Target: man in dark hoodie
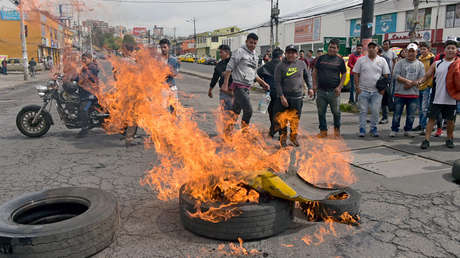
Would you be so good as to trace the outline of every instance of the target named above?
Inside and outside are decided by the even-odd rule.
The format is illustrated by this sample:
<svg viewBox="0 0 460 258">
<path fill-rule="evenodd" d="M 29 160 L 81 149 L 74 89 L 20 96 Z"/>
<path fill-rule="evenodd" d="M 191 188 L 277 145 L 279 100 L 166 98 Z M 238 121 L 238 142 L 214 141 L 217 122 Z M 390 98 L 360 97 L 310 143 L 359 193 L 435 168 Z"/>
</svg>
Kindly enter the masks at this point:
<svg viewBox="0 0 460 258">
<path fill-rule="evenodd" d="M 276 113 L 276 118 L 280 126 L 280 143 L 282 147 L 286 147 L 287 133 L 287 123 L 290 122 L 291 131 L 290 140 L 295 146 L 299 146 L 297 139 L 298 127 L 303 105 L 303 97 L 304 81 L 307 85 L 309 97 L 312 97 L 314 93 L 312 89 L 312 79 L 305 62 L 297 59 L 298 55 L 297 48 L 293 45 L 286 46 L 286 58 L 275 68 L 275 83 L 276 93 L 278 97 L 275 105 Z M 284 111 L 296 111 L 296 117 L 291 117 Z"/>
<path fill-rule="evenodd" d="M 220 89 L 224 83 L 225 78 L 223 74 L 226 70 L 227 65 L 230 60 L 231 55 L 231 51 L 229 45 L 220 45 L 219 48 L 221 60 L 215 67 L 212 79 L 211 78 L 210 86 L 208 92 L 208 96 L 213 99 L 213 94 L 212 92 L 216 84 L 219 83 Z M 222 110 L 227 111 L 232 110 L 233 104 L 232 96 L 221 91 L 220 90 L 219 96 Z M 231 84 L 233 79 L 230 77 L 229 82 Z"/>
<path fill-rule="evenodd" d="M 268 83 L 270 87 L 270 95 L 271 99 L 268 108 L 268 112 L 271 125 L 270 124 L 269 136 L 273 138 L 276 133 L 279 129 L 276 125 L 276 121 L 274 120 L 275 112 L 274 108 L 276 100 L 278 99 L 276 92 L 274 75 L 275 73 L 275 69 L 281 62 L 284 52 L 279 48 L 275 48 L 272 54 L 272 60 L 261 67 L 257 71 L 258 76 Z"/>
</svg>

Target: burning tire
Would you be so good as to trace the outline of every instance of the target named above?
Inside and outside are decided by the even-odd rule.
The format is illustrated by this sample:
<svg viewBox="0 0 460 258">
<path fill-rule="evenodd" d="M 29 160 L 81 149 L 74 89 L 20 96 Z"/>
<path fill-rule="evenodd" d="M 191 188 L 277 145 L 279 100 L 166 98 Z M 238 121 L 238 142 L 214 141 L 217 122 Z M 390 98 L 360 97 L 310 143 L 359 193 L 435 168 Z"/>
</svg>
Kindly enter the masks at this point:
<svg viewBox="0 0 460 258">
<path fill-rule="evenodd" d="M 246 203 L 234 205 L 227 208 L 237 208 L 242 212 L 241 215 L 233 217 L 225 221 L 214 223 L 197 218 L 192 217 L 189 213 L 196 213 L 195 203 L 190 196 L 185 193 L 183 185 L 180 191 L 180 215 L 182 223 L 186 229 L 198 235 L 210 238 L 222 240 L 236 241 L 239 237 L 245 240 L 251 240 L 260 239 L 276 235 L 286 230 L 290 224 L 293 217 L 292 213 L 293 207 L 292 202 L 275 198 L 266 198 L 266 200 L 260 200 L 259 203 Z M 210 205 L 201 204 L 202 211 L 209 209 Z"/>
<path fill-rule="evenodd" d="M 340 222 L 353 223 L 359 220 L 360 207 L 360 203 L 361 195 L 353 189 L 349 188 L 345 188 L 333 192 L 326 198 L 317 202 L 305 203 L 302 204 L 301 207 L 307 215 L 309 220 L 316 221 L 322 220 L 326 218 L 332 218 Z"/>
<path fill-rule="evenodd" d="M 104 249 L 112 243 L 118 223 L 118 206 L 115 198 L 110 194 L 97 189 L 73 187 L 48 190 L 27 194 L 3 204 L 0 208 L 0 256 L 5 255 L 13 257 L 88 257 Z"/>
</svg>

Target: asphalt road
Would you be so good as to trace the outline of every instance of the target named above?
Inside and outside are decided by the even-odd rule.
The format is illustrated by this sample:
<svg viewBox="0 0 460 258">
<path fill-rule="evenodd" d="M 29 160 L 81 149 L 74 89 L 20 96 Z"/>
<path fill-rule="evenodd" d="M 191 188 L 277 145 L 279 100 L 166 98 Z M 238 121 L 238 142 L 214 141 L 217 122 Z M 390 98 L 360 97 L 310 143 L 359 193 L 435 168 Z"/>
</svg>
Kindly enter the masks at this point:
<svg viewBox="0 0 460 258">
<path fill-rule="evenodd" d="M 277 236 L 243 244 L 246 248 L 259 250 L 257 257 L 457 257 L 460 253 L 460 186 L 452 182 L 448 174 L 449 166 L 453 160 L 460 157 L 460 146 L 453 150 L 449 150 L 442 146 L 444 139 L 434 139 L 432 151 L 422 151 L 418 148 L 421 138 L 388 137 L 360 139 L 356 137 L 357 119 L 356 114 L 342 114 L 344 139 L 354 155 L 353 170 L 359 179 L 353 187 L 362 194 L 361 210 L 362 224 L 356 227 L 339 224 L 335 224 L 335 235 L 325 234 L 323 243 L 316 245 L 315 236 L 325 223 L 306 222 L 298 217 L 288 231 Z M 15 125 L 15 116 L 22 106 L 41 103 L 33 87 L 25 85 L 12 90 L 0 90 L 0 165 L 0 203 L 28 192 L 64 186 L 83 186 L 99 188 L 113 193 L 119 202 L 121 224 L 114 243 L 95 257 L 219 257 L 218 245 L 228 243 L 199 237 L 185 230 L 179 221 L 178 201 L 163 202 L 158 200 L 152 190 L 139 184 L 140 179 L 156 160 L 155 149 L 145 149 L 141 145 L 126 149 L 118 135 L 105 135 L 102 130 L 92 130 L 87 139 L 75 139 L 77 131 L 65 129 L 53 108 L 52 114 L 56 123 L 47 135 L 38 139 L 29 139 L 19 133 Z M 180 98 L 183 104 L 194 108 L 197 114 L 203 117 L 200 127 L 210 135 L 215 135 L 213 114 L 219 100 L 207 98 L 208 81 L 185 75 L 178 82 L 179 88 L 189 93 Z M 317 133 L 316 107 L 312 101 L 305 101 L 301 123 L 301 128 L 307 132 Z M 266 114 L 255 113 L 253 121 L 266 132 L 268 123 Z M 312 245 L 307 245 L 300 239 L 307 234 L 313 238 Z M 410 174 L 404 174 L 424 161 L 428 164 Z M 252 94 L 254 108 L 261 94 Z M 278 142 L 267 139 L 274 148 Z M 388 129 L 384 129 L 382 135 L 388 135 Z"/>
<path fill-rule="evenodd" d="M 213 68 L 216 66 L 211 65 L 197 64 L 195 63 L 181 62 L 181 68 L 192 71 L 194 71 L 210 75 L 211 77 L 215 69 Z"/>
</svg>

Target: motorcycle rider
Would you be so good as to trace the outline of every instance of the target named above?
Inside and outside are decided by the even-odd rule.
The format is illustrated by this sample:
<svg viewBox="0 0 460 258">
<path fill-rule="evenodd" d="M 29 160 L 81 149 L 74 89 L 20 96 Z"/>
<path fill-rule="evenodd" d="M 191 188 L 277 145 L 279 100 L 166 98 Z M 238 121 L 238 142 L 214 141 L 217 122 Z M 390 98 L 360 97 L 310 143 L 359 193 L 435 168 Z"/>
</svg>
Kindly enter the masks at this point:
<svg viewBox="0 0 460 258">
<path fill-rule="evenodd" d="M 76 137 L 81 138 L 87 136 L 89 129 L 89 115 L 88 111 L 92 104 L 97 101 L 94 96 L 87 90 L 92 89 L 98 84 L 98 75 L 99 71 L 97 65 L 93 61 L 91 53 L 84 53 L 81 58 L 82 64 L 81 70 L 76 79 L 79 87 L 80 106 L 79 121 L 80 119 L 81 130 Z"/>
</svg>

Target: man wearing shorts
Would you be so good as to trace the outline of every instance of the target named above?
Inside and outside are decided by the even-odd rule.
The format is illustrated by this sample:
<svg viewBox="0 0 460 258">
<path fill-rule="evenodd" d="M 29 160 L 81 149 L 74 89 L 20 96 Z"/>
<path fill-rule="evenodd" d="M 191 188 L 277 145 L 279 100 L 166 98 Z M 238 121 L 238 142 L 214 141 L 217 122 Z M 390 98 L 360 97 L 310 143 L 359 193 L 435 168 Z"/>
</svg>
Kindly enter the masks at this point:
<svg viewBox="0 0 460 258">
<path fill-rule="evenodd" d="M 434 75 L 436 85 L 433 89 L 434 93 L 433 92 L 434 97 L 430 107 L 428 117 L 429 117 L 429 121 L 427 125 L 426 132 L 431 132 L 436 122 L 436 118 L 440 113 L 447 122 L 447 135 L 446 146 L 449 148 L 454 148 L 453 135 L 455 124 L 455 113 L 457 104 L 455 99 L 451 97 L 447 91 L 446 77 L 448 72 L 449 66 L 455 61 L 457 50 L 457 42 L 449 40 L 444 43 L 445 58 L 444 58 L 433 63 L 425 76 L 418 81 L 418 85 L 428 80 Z M 430 147 L 430 133 L 425 133 L 425 139 L 421 145 L 421 149 L 426 149 Z"/>
</svg>

